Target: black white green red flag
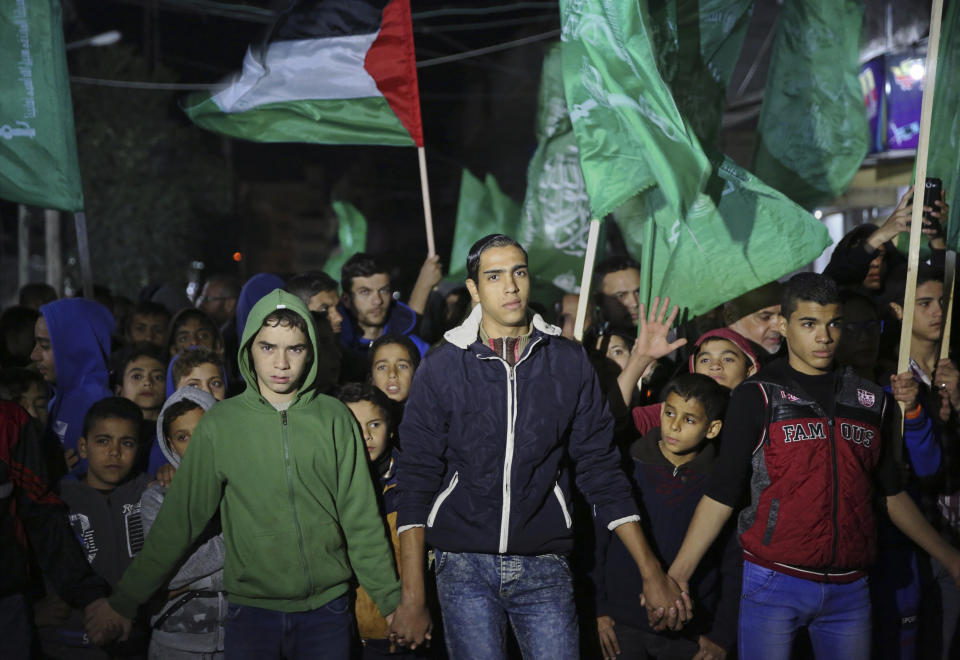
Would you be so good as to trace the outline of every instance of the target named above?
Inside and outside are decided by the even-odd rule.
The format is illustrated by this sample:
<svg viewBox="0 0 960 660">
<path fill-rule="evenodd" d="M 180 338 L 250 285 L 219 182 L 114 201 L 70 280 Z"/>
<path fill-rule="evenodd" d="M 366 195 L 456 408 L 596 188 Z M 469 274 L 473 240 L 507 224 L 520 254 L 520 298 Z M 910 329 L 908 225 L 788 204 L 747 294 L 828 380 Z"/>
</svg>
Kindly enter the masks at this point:
<svg viewBox="0 0 960 660">
<path fill-rule="evenodd" d="M 272 27 L 263 43 L 249 47 L 241 70 L 216 90 L 190 96 L 184 109 L 190 118 L 201 127 L 231 136 L 261 142 L 302 142 L 332 144 L 367 144 L 423 147 L 423 140 L 409 0 L 312 0 L 295 2 Z"/>
</svg>

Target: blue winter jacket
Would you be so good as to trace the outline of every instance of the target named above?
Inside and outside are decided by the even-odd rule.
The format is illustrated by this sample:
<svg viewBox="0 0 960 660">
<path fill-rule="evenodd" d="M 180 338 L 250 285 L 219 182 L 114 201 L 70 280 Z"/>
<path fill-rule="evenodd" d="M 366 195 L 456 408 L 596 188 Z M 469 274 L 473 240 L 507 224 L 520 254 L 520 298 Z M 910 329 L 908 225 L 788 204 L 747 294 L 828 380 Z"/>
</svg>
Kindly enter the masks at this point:
<svg viewBox="0 0 960 660">
<path fill-rule="evenodd" d="M 49 404 L 48 427 L 62 443 L 64 449 L 76 450 L 85 415 L 92 404 L 104 398 L 113 396 L 109 388 L 108 362 L 110 355 L 111 335 L 114 329 L 114 320 L 108 309 L 99 303 L 84 299 L 75 298 L 58 300 L 39 307 L 46 322 L 53 351 L 56 375 L 54 394 Z M 86 460 L 81 460 L 70 473 L 75 477 L 86 472 Z"/>
<path fill-rule="evenodd" d="M 428 344 L 418 336 L 414 334 L 417 322 L 417 315 L 415 311 L 397 300 L 391 303 L 383 334 L 400 334 L 408 337 L 419 349 L 422 358 L 430 348 Z M 343 320 L 341 325 L 340 342 L 342 347 L 359 354 L 365 354 L 369 349 L 373 341 L 363 337 L 363 333 L 352 313 L 341 304 L 337 306 Z"/>
<path fill-rule="evenodd" d="M 398 472 L 398 530 L 425 525 L 427 542 L 442 551 L 511 554 L 567 553 L 572 549 L 571 516 L 571 462 L 574 469 L 576 484 L 608 528 L 639 518 L 626 475 L 622 472 L 619 452 L 612 445 L 614 422 L 595 374 L 581 345 L 559 336 L 561 331 L 535 316 L 531 341 L 513 368 L 477 339 L 482 312 L 479 305 L 463 324 L 445 334 L 445 343 L 431 351 L 415 374 L 400 430 L 404 445 Z"/>
</svg>

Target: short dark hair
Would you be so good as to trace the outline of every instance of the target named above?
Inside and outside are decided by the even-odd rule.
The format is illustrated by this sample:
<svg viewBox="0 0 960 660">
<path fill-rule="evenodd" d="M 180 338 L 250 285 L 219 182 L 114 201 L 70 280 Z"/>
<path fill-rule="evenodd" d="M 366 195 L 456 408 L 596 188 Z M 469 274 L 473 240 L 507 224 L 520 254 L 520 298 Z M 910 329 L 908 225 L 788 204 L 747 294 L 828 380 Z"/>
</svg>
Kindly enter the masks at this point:
<svg viewBox="0 0 960 660">
<path fill-rule="evenodd" d="M 335 392 L 335 397 L 344 404 L 365 401 L 369 402 L 380 408 L 388 428 L 391 424 L 391 413 L 392 407 L 391 400 L 380 390 L 371 384 L 354 382 L 341 385 Z"/>
<path fill-rule="evenodd" d="M 907 264 L 900 264 L 892 269 L 887 277 L 883 292 L 879 298 L 885 308 L 891 303 L 902 306 L 904 302 L 907 276 Z M 918 287 L 930 281 L 936 281 L 943 282 L 944 278 L 943 271 L 922 263 L 918 265 L 916 286 Z"/>
<path fill-rule="evenodd" d="M 22 285 L 19 290 L 18 305 L 29 307 L 36 309 L 43 305 L 58 299 L 57 291 L 50 284 L 39 282 L 33 282 Z"/>
<path fill-rule="evenodd" d="M 639 272 L 641 268 L 639 263 L 630 256 L 611 256 L 601 261 L 595 265 L 593 273 L 593 286 L 594 292 L 598 292 L 602 290 L 603 280 L 606 275 L 611 273 L 629 269 L 634 269 Z"/>
<path fill-rule="evenodd" d="M 219 284 L 223 290 L 223 295 L 230 297 L 238 297 L 241 289 L 237 276 L 221 273 L 213 273 L 206 278 L 201 289 L 211 284 Z"/>
<path fill-rule="evenodd" d="M 136 304 L 130 312 L 127 318 L 125 329 L 125 333 L 129 336 L 133 321 L 135 316 L 154 316 L 165 318 L 164 324 L 168 325 L 171 318 L 171 315 L 168 309 L 159 303 L 151 301 L 141 301 Z"/>
<path fill-rule="evenodd" d="M 309 349 L 309 353 L 301 378 L 306 379 L 315 359 L 317 359 L 314 343 L 311 339 L 308 327 L 307 320 L 294 310 L 287 308 L 277 308 L 264 318 L 260 328 L 267 327 L 288 327 L 300 330 L 307 339 L 307 345 Z M 245 346 L 250 366 L 254 365 L 252 350 L 254 341 L 260 329 L 250 339 Z M 300 388 L 314 388 L 315 383 L 304 380 Z"/>
<path fill-rule="evenodd" d="M 128 399 L 120 397 L 108 397 L 98 401 L 91 406 L 85 415 L 82 430 L 82 436 L 87 437 L 91 429 L 97 422 L 107 419 L 123 419 L 134 423 L 138 432 L 143 421 L 143 417 L 140 407 Z"/>
<path fill-rule="evenodd" d="M 114 387 L 122 384 L 125 374 L 126 369 L 130 363 L 142 357 L 149 357 L 158 361 L 163 366 L 165 374 L 168 361 L 164 352 L 152 343 L 146 342 L 137 342 L 114 354 L 111 359 L 112 367 L 110 371 L 111 383 Z"/>
<path fill-rule="evenodd" d="M 517 247 L 523 254 L 525 259 L 528 259 L 527 251 L 514 239 L 504 234 L 490 234 L 480 239 L 473 244 L 468 252 L 466 263 L 467 277 L 477 283 L 481 256 L 487 249 L 506 247 Z"/>
<path fill-rule="evenodd" d="M 175 346 L 176 340 L 176 336 L 178 329 L 188 321 L 194 319 L 205 325 L 214 337 L 215 346 L 223 347 L 223 338 L 220 330 L 208 315 L 199 309 L 195 308 L 184 308 L 177 313 L 173 318 L 170 325 L 167 344 L 168 351 Z"/>
<path fill-rule="evenodd" d="M 799 302 L 812 302 L 823 306 L 833 304 L 841 304 L 841 300 L 838 287 L 833 279 L 825 275 L 811 272 L 802 272 L 794 275 L 784 284 L 781 296 L 781 315 L 789 321 L 791 314 L 796 311 Z"/>
<path fill-rule="evenodd" d="M 34 384 L 40 385 L 45 392 L 47 385 L 42 375 L 34 369 L 22 367 L 0 369 L 0 400 L 17 402 L 29 389 Z"/>
<path fill-rule="evenodd" d="M 391 333 L 380 337 L 371 344 L 369 355 L 372 362 L 377 351 L 385 345 L 396 344 L 405 348 L 409 354 L 414 370 L 419 367 L 421 358 L 419 350 L 414 342 L 408 337 L 404 335 L 395 333 Z"/>
<path fill-rule="evenodd" d="M 677 376 L 667 383 L 662 394 L 662 401 L 666 401 L 667 397 L 672 393 L 677 395 L 685 401 L 692 399 L 700 403 L 704 409 L 708 423 L 718 419 L 722 421 L 731 391 L 706 375 L 694 373 L 685 373 Z"/>
<path fill-rule="evenodd" d="M 185 398 L 172 404 L 163 411 L 162 432 L 165 439 L 170 439 L 170 428 L 173 421 L 186 413 L 195 409 L 199 409 L 203 410 L 203 407 L 191 399 Z"/>
<path fill-rule="evenodd" d="M 170 368 L 172 372 L 172 381 L 175 388 L 176 388 L 180 380 L 186 376 L 194 369 L 203 364 L 213 364 L 219 371 L 221 376 L 225 376 L 224 367 L 224 362 L 220 355 L 214 351 L 201 347 L 183 350 L 177 354 Z"/>
<path fill-rule="evenodd" d="M 310 299 L 315 295 L 322 292 L 331 291 L 338 294 L 338 282 L 325 272 L 319 271 L 310 271 L 293 276 L 287 283 L 285 287 L 286 291 L 300 298 L 305 304 L 309 304 Z"/>
<path fill-rule="evenodd" d="M 357 277 L 368 277 L 379 274 L 387 274 L 389 278 L 389 271 L 381 262 L 371 255 L 366 253 L 361 252 L 353 255 L 343 265 L 341 271 L 341 283 L 344 293 L 352 294 L 353 279 Z"/>
</svg>

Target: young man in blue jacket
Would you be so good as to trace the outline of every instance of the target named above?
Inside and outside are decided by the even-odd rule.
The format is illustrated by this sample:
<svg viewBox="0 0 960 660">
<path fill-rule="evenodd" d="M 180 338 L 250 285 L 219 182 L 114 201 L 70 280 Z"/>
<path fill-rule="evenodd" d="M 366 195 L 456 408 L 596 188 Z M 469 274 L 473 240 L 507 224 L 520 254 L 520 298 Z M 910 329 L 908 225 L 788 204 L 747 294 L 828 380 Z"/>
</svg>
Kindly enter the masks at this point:
<svg viewBox="0 0 960 660">
<path fill-rule="evenodd" d="M 628 480 L 620 467 L 620 456 L 612 445 L 613 421 L 594 372 L 583 349 L 527 310 L 530 283 L 526 253 L 515 240 L 503 235 L 489 235 L 473 245 L 467 258 L 468 288 L 477 306 L 463 325 L 446 333 L 444 343 L 427 356 L 416 375 L 401 427 L 404 449 L 398 476 L 399 497 L 398 526 L 404 592 L 391 629 L 398 643 L 416 646 L 429 636 L 430 623 L 424 604 L 423 562 L 425 542 L 436 550 L 436 578 L 450 657 L 504 658 L 508 618 L 525 658 L 577 658 L 578 632 L 570 569 L 566 557 L 573 545 L 569 502 L 574 480 L 607 528 L 616 532 L 641 570 L 648 613 L 658 627 L 679 628 L 690 616 L 690 600 L 666 576 L 643 536 Z"/>
</svg>

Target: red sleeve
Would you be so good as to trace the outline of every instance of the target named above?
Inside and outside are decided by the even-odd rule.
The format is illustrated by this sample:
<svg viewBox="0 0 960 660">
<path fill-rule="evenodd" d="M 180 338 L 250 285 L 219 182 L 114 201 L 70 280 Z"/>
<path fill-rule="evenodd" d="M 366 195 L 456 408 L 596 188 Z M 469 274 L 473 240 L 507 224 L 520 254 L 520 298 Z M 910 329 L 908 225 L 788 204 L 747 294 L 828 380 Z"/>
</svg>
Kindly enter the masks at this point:
<svg viewBox="0 0 960 660">
<path fill-rule="evenodd" d="M 632 408 L 632 414 L 635 427 L 641 435 L 645 435 L 651 430 L 660 426 L 660 417 L 662 404 L 660 403 L 644 406 L 640 406 Z"/>
</svg>

